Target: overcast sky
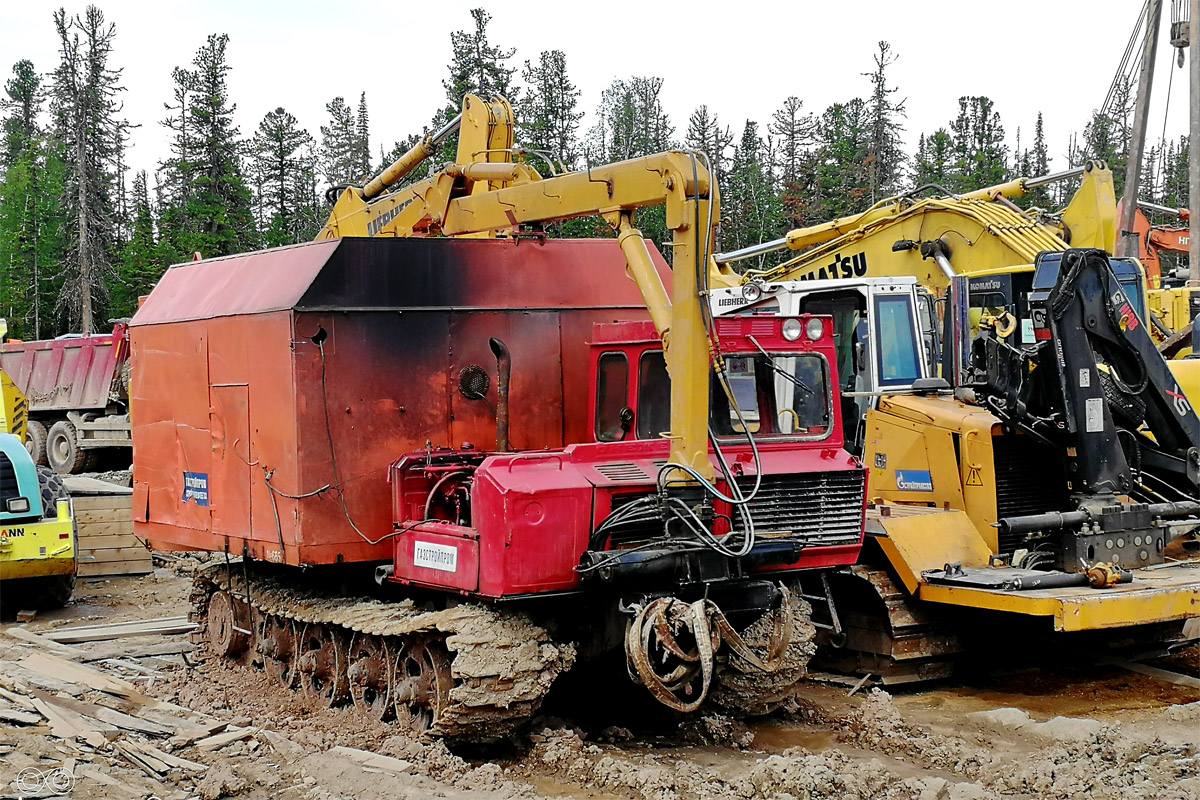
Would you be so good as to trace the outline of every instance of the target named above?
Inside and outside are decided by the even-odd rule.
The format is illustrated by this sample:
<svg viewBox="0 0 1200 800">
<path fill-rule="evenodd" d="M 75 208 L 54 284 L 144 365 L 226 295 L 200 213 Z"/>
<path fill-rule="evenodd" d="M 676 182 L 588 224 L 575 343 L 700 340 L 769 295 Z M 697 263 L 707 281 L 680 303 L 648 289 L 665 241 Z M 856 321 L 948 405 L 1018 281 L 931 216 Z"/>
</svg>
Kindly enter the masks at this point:
<svg viewBox="0 0 1200 800">
<path fill-rule="evenodd" d="M 494 44 L 517 49 L 514 65 L 556 47 L 566 52 L 569 75 L 582 91 L 581 106 L 591 116 L 603 90 L 616 77 L 651 74 L 665 78 L 663 100 L 681 138 L 690 112 L 705 103 L 739 134 L 747 117 L 764 124 L 786 96 L 796 94 L 812 112 L 865 93 L 877 40 L 887 39 L 899 55 L 890 79 L 907 101 L 907 141 L 911 152 L 919 135 L 951 120 L 960 94 L 986 94 L 996 102 L 1011 146 L 1020 127 L 1023 146 L 1031 141 L 1036 114 L 1043 111 L 1054 168 L 1065 166 L 1069 132 L 1082 129 L 1091 111 L 1102 103 L 1143 0 L 1010 0 L 1006 3 L 860 0 L 853 2 L 704 3 L 628 2 L 587 3 L 532 0 L 509 4 L 452 0 L 431 3 L 244 0 L 102 0 L 99 5 L 118 30 L 112 62 L 123 70 L 125 117 L 142 127 L 132 133 L 131 167 L 151 170 L 166 155 L 163 103 L 169 98 L 171 68 L 188 63 L 209 32 L 229 34 L 230 89 L 241 134 L 248 137 L 266 112 L 283 105 L 316 137 L 327 100 L 341 94 L 353 105 L 365 90 L 371 117 L 372 152 L 420 128 L 443 102 L 450 31 L 471 27 L 469 8 L 483 4 L 494 17 L 488 32 Z M 0 70 L 25 57 L 41 72 L 51 71 L 58 57 L 51 12 L 62 3 L 43 0 L 0 0 Z M 1150 137 L 1152 144 L 1161 136 L 1169 73 L 1175 72 L 1167 136 L 1186 133 L 1187 69 L 1176 70 L 1164 18 Z M 82 12 L 83 2 L 67 3 L 68 13 Z"/>
</svg>

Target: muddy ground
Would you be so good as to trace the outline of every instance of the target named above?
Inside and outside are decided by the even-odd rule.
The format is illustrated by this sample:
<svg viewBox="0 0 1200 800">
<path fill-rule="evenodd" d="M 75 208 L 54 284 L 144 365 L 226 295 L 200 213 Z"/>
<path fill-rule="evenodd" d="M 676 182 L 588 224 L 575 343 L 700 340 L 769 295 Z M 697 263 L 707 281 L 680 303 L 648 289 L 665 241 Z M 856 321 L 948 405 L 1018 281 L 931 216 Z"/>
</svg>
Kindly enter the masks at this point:
<svg viewBox="0 0 1200 800">
<path fill-rule="evenodd" d="M 797 712 L 744 722 L 707 714 L 678 723 L 621 693 L 612 700 L 603 685 L 595 685 L 588 700 L 553 695 L 543 716 L 518 740 L 484 750 L 451 751 L 439 743 L 421 743 L 352 709 L 328 709 L 273 684 L 263 673 L 228 666 L 197 653 L 127 661 L 143 671 L 107 661 L 90 664 L 129 680 L 149 696 L 252 731 L 244 740 L 212 750 L 156 739 L 151 743 L 208 770 L 172 770 L 160 778 L 141 771 L 109 745 L 96 748 L 55 735 L 47 725 L 0 724 L 0 796 L 37 796 L 14 783 L 21 770 L 72 768 L 74 798 L 290 798 L 310 800 L 341 798 L 626 798 L 642 800 L 685 798 L 899 798 L 906 800 L 953 800 L 957 798 L 1200 798 L 1200 691 L 1095 662 L 1088 654 L 1055 654 L 1050 663 L 975 664 L 956 680 L 917 689 L 867 690 L 848 697 L 846 686 L 813 682 Z M 35 633 L 73 624 L 153 619 L 185 615 L 189 579 L 161 568 L 148 577 L 81 581 L 74 604 L 22 626 Z M 0 670 L 40 648 L 0 634 Z M 1193 649 L 1163 664 L 1178 672 L 1200 674 L 1200 650 Z M 365 766 L 334 747 L 356 748 L 393 757 L 382 766 Z M 180 640 L 180 636 L 118 640 L 105 646 Z M 11 626 L 12 609 L 0 608 L 6 628 Z M 0 711 L 18 707 L 0 698 Z"/>
</svg>

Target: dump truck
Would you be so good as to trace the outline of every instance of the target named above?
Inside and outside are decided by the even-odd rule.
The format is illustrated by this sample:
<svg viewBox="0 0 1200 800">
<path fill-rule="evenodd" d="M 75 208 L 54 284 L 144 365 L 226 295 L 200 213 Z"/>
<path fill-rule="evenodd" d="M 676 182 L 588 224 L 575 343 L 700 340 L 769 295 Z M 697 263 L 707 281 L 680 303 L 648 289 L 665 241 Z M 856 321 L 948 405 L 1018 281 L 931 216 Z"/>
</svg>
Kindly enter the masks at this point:
<svg viewBox="0 0 1200 800">
<path fill-rule="evenodd" d="M 97 469 L 102 455 L 111 454 L 113 468 L 128 466 L 132 444 L 128 394 L 130 375 L 128 332 L 126 323 L 117 322 L 111 333 L 62 336 L 52 340 L 0 342 L 0 369 L 21 389 L 29 404 L 26 446 L 36 464 L 47 466 L 60 476 Z"/>
<path fill-rule="evenodd" d="M 700 300 L 720 213 L 718 187 L 694 153 L 669 152 L 544 178 L 520 161 L 507 102 L 466 97 L 461 115 L 366 186 L 345 188 L 316 243 L 180 265 L 169 269 L 131 321 L 134 527 L 156 548 L 204 550 L 220 557 L 196 576 L 193 601 L 199 636 L 218 655 L 260 665 L 279 681 L 334 703 L 352 702 L 417 732 L 461 741 L 495 741 L 527 722 L 561 674 L 586 659 L 680 713 L 711 703 L 745 712 L 765 712 L 791 699 L 814 647 L 809 597 L 824 570 L 856 563 L 862 543 L 867 469 L 844 449 L 831 319 L 817 314 L 767 320 L 715 320 Z M 616 240 L 547 241 L 542 225 L 598 214 L 617 232 Z M 638 209 L 664 204 L 672 237 L 672 269 L 633 225 Z M 458 160 L 411 186 L 398 183 L 453 130 L 459 132 Z"/>
</svg>

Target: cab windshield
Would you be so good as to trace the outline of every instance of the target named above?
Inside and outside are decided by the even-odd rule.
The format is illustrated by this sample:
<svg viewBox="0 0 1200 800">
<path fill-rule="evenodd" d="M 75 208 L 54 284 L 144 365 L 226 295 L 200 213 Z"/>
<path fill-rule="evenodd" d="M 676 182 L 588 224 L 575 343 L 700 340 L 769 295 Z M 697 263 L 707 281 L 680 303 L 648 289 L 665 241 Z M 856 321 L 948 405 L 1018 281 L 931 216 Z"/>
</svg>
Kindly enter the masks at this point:
<svg viewBox="0 0 1200 800">
<path fill-rule="evenodd" d="M 819 354 L 773 354 L 769 356 L 760 353 L 725 357 L 729 394 L 715 373 L 711 381 L 710 395 L 712 428 L 719 438 L 740 437 L 748 430 L 757 435 L 810 439 L 826 438 L 831 432 L 830 392 L 827 361 Z"/>
</svg>

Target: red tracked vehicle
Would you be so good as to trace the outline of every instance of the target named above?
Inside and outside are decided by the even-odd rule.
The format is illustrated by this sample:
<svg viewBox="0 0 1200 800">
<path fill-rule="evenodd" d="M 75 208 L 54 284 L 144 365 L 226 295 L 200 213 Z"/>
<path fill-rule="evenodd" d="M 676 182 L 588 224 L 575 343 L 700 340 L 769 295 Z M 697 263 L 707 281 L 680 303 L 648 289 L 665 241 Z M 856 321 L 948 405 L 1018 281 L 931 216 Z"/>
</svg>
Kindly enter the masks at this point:
<svg viewBox="0 0 1200 800">
<path fill-rule="evenodd" d="M 405 232 L 397 238 L 348 238 L 176 267 L 166 275 L 134 320 L 135 520 L 156 547 L 194 547 L 230 556 L 198 575 L 193 599 L 204 636 L 218 653 L 260 663 L 283 682 L 338 702 L 347 698 L 435 735 L 474 741 L 499 739 L 532 715 L 557 677 L 578 659 L 625 649 L 630 675 L 670 708 L 692 711 L 707 699 L 744 711 L 763 711 L 789 699 L 813 649 L 814 626 L 799 578 L 855 562 L 862 539 L 866 471 L 843 448 L 830 323 L 818 317 L 711 320 L 701 299 L 717 213 L 716 189 L 694 154 L 671 152 L 542 179 L 522 164 L 471 162 L 458 163 L 366 210 Z M 600 213 L 619 233 L 617 241 L 545 241 L 536 225 Z M 674 238 L 672 271 L 632 225 L 635 210 L 662 203 Z M 535 239 L 440 239 L 501 230 Z M 373 574 L 381 597 L 364 599 Z M 345 221 L 338 204 L 329 231 Z"/>
</svg>

